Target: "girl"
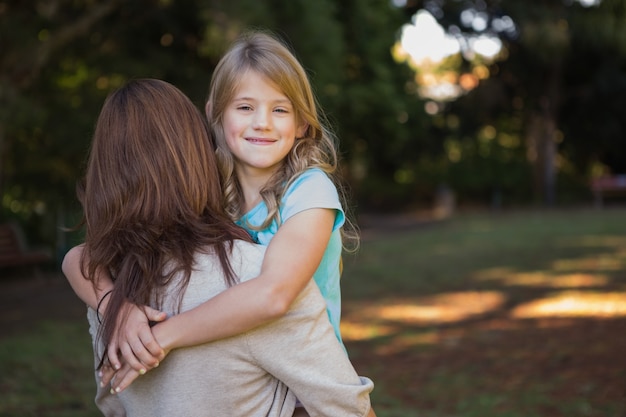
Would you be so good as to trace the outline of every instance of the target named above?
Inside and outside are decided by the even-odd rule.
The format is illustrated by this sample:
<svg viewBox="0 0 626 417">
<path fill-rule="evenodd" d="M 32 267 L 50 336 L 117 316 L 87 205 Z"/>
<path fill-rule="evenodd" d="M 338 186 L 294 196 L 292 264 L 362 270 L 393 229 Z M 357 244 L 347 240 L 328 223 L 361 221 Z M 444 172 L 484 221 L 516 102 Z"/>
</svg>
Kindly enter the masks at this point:
<svg viewBox="0 0 626 417">
<path fill-rule="evenodd" d="M 242 37 L 221 60 L 214 73 L 206 109 L 217 143 L 217 153 L 225 182 L 226 209 L 229 214 L 248 230 L 258 243 L 271 246 L 270 255 L 278 255 L 277 263 L 269 257 L 263 265 L 268 279 L 295 286 L 295 293 L 280 291 L 287 305 L 314 271 L 314 278 L 327 302 L 329 318 L 335 329 L 337 338 L 341 341 L 339 326 L 341 306 L 340 297 L 340 266 L 342 246 L 341 230 L 355 244 L 357 236 L 350 223 L 344 224 L 346 219 L 334 175 L 337 168 L 337 155 L 334 136 L 322 122 L 306 73 L 293 54 L 280 42 L 266 34 L 252 33 Z M 284 258 L 290 258 L 294 269 L 285 269 Z"/>
<path fill-rule="evenodd" d="M 88 315 L 97 358 L 101 356 L 100 341 L 106 344 L 117 324 L 125 300 L 138 305 L 150 305 L 168 312 L 173 317 L 154 326 L 154 335 L 167 352 L 179 346 L 172 342 L 181 329 L 176 312 L 190 309 L 238 282 L 258 275 L 265 247 L 251 243 L 248 234 L 229 219 L 221 206 L 219 176 L 205 119 L 188 98 L 173 86 L 159 80 L 135 80 L 108 96 L 97 122 L 84 182 L 78 190 L 86 227 L 83 266 L 87 278 L 97 283 L 103 271 L 114 280 L 113 288 L 107 297 L 108 305 L 102 316 L 92 309 Z M 281 319 L 242 335 L 190 348 L 176 349 L 161 366 L 136 382 L 119 396 L 98 395 L 98 404 L 106 416 L 151 417 L 182 415 L 187 417 L 224 416 L 293 416 L 296 394 L 314 415 L 345 415 L 364 416 L 370 408 L 368 394 L 373 386 L 370 380 L 358 377 L 334 335 L 332 328 L 326 319 L 325 304 L 314 283 L 310 283 Z"/>
<path fill-rule="evenodd" d="M 216 141 L 216 152 L 224 181 L 224 204 L 229 215 L 249 230 L 257 242 L 268 246 L 260 273 L 257 278 L 235 286 L 181 316 L 186 316 L 185 330 L 176 344 L 185 346 L 215 340 L 241 333 L 282 316 L 313 275 L 326 302 L 329 318 L 339 341 L 341 251 L 343 243 L 357 238 L 343 211 L 340 190 L 332 180 L 338 163 L 333 136 L 323 122 L 306 73 L 291 51 L 275 38 L 261 32 L 253 32 L 238 39 L 220 61 L 213 75 L 206 110 Z M 121 391 L 138 375 L 151 368 L 163 358 L 163 352 L 150 334 L 148 320 L 159 321 L 164 317 L 149 308 L 145 315 L 137 308 L 129 307 L 128 318 L 123 331 L 111 339 L 108 349 L 108 358 L 115 369 L 121 367 L 118 351 L 136 372 L 116 376 L 113 389 Z M 64 263 L 64 270 L 75 289 L 84 281 L 73 265 L 72 258 L 76 255 L 69 252 Z M 94 291 L 88 287 L 84 300 L 95 305 Z M 98 296 L 101 300 L 105 285 Z"/>
</svg>

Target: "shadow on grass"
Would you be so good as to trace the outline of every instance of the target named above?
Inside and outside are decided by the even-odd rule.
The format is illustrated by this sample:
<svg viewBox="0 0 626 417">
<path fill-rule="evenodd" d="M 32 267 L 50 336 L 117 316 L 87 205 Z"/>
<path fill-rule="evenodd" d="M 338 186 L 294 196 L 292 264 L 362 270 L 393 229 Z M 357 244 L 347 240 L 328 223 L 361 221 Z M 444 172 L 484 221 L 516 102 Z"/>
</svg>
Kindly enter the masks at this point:
<svg viewBox="0 0 626 417">
<path fill-rule="evenodd" d="M 577 417 L 626 417 L 626 295 L 626 211 L 578 211 L 523 213 L 494 216 L 479 215 L 459 218 L 430 228 L 383 236 L 365 242 L 357 258 L 345 263 L 342 331 L 352 360 L 360 373 L 371 377 L 376 383 L 373 399 L 379 417 L 402 415 L 438 416 Z"/>
</svg>

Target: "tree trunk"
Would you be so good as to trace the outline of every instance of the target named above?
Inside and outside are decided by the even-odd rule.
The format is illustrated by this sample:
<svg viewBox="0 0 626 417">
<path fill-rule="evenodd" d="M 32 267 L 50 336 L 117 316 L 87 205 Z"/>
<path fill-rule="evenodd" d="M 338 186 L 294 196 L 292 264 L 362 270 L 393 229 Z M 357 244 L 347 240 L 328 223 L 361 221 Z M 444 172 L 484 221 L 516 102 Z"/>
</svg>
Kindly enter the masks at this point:
<svg viewBox="0 0 626 417">
<path fill-rule="evenodd" d="M 556 171 L 555 167 L 556 151 L 556 124 L 554 119 L 544 112 L 534 111 L 530 117 L 529 127 L 527 131 L 527 156 L 533 168 L 533 187 L 536 198 L 543 204 L 550 206 L 555 205 L 556 185 Z"/>
<path fill-rule="evenodd" d="M 11 105 L 15 99 L 15 89 L 9 84 L 1 79 L 0 80 L 0 109 L 2 109 L 2 113 L 0 113 L 0 198 L 4 197 L 5 187 L 5 166 L 4 162 L 8 159 L 7 148 L 6 128 L 10 115 Z"/>
<path fill-rule="evenodd" d="M 545 205 L 550 207 L 556 204 L 556 181 L 557 131 L 558 110 L 560 102 L 562 69 L 561 60 L 557 55 L 547 70 L 544 80 L 542 92 L 538 99 L 538 104 L 532 111 L 527 136 L 528 156 L 533 166 L 535 197 Z"/>
</svg>

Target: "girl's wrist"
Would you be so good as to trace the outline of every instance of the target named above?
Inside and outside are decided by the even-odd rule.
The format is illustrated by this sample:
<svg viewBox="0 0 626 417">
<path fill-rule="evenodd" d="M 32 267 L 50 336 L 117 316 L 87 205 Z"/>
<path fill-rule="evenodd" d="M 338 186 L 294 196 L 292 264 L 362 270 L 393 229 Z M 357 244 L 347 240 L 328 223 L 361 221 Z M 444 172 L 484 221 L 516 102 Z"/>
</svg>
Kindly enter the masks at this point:
<svg viewBox="0 0 626 417">
<path fill-rule="evenodd" d="M 161 348 L 166 352 L 168 352 L 175 348 L 176 341 L 174 335 L 170 332 L 171 328 L 170 323 L 171 318 L 170 318 L 162 322 L 156 323 L 152 328 L 152 332 L 155 339 Z"/>
</svg>

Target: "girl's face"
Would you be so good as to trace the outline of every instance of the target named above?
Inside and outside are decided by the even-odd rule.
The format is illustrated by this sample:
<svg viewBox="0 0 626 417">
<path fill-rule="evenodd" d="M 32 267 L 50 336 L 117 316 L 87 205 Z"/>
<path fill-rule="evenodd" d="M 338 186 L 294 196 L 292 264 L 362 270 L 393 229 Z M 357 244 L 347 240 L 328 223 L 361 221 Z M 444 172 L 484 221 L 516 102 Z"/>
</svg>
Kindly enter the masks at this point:
<svg viewBox="0 0 626 417">
<path fill-rule="evenodd" d="M 298 127 L 293 106 L 289 99 L 272 83 L 263 76 L 253 71 L 248 71 L 242 78 L 236 93 L 224 112 L 223 119 L 223 129 L 225 134 L 227 145 L 234 156 L 238 175 L 250 175 L 267 179 L 279 168 L 282 161 L 287 156 L 294 144 L 296 137 L 301 137 L 306 129 L 306 125 Z"/>
</svg>

